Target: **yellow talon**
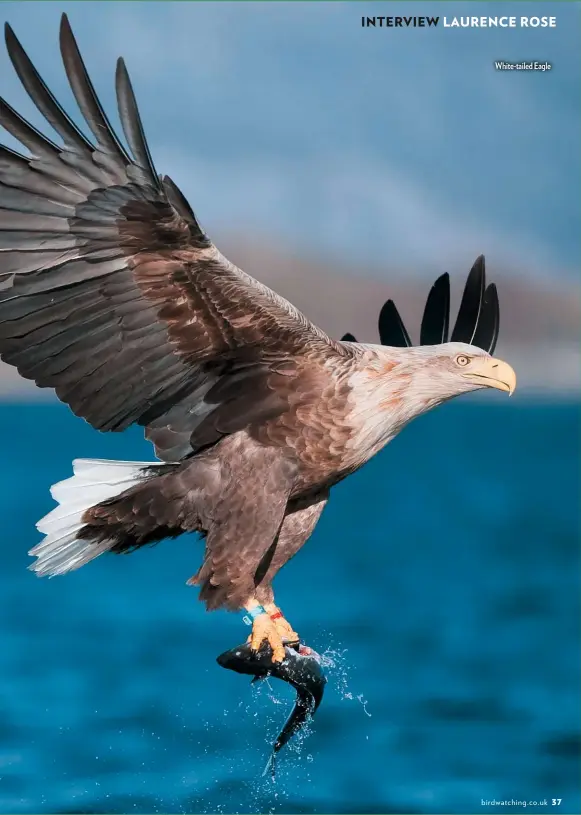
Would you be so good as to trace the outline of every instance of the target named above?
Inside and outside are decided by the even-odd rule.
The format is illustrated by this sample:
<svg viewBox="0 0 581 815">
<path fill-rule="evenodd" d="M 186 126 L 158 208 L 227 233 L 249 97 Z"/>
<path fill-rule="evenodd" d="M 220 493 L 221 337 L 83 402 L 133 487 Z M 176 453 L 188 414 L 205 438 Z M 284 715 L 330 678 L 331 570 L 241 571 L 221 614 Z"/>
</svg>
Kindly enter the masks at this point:
<svg viewBox="0 0 581 815">
<path fill-rule="evenodd" d="M 253 651 L 259 651 L 262 643 L 266 641 L 270 646 L 272 650 L 272 662 L 282 662 L 285 657 L 285 651 L 283 642 L 283 638 L 275 622 L 271 620 L 269 615 L 263 613 L 254 618 L 252 626 L 252 632 L 248 640 Z"/>
<path fill-rule="evenodd" d="M 265 640 L 272 650 L 272 662 L 282 662 L 285 658 L 285 643 L 295 643 L 299 642 L 299 637 L 274 603 L 269 603 L 262 607 L 253 596 L 245 606 L 253 618 L 252 627 L 252 632 L 247 641 L 249 642 L 253 651 L 258 652 Z M 265 610 L 260 613 L 261 607 Z"/>
<path fill-rule="evenodd" d="M 283 641 L 289 643 L 299 641 L 299 636 L 293 629 L 289 622 L 282 616 L 278 617 L 273 621 L 276 628 Z"/>
</svg>

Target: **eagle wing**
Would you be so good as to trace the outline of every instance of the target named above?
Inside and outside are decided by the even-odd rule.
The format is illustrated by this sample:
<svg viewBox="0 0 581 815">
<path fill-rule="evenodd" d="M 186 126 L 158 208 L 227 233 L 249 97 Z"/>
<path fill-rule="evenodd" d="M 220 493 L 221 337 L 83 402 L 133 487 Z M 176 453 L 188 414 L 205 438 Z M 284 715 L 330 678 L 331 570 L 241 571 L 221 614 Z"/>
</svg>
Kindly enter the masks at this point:
<svg viewBox="0 0 581 815">
<path fill-rule="evenodd" d="M 60 50 L 71 89 L 94 141 L 88 140 L 64 111 L 40 77 L 10 27 L 6 25 L 6 43 L 12 63 L 29 96 L 63 142 L 58 146 L 34 128 L 4 101 L 0 99 L 0 123 L 31 153 L 27 157 L 0 145 L 0 355 L 40 387 L 53 387 L 60 399 L 97 429 L 119 431 L 134 423 L 144 425 L 160 459 L 174 461 L 242 427 L 285 411 L 288 393 L 296 392 L 312 354 L 348 355 L 348 349 L 334 342 L 288 302 L 225 260 L 203 231 L 184 196 L 169 178 L 156 175 L 129 78 L 122 59 L 117 63 L 116 88 L 120 120 L 131 155 L 125 150 L 106 117 L 85 68 L 67 18 L 61 17 Z"/>
<path fill-rule="evenodd" d="M 496 346 L 499 330 L 499 305 L 497 289 L 495 284 L 486 285 L 484 256 L 480 255 L 475 261 L 468 276 L 456 321 L 452 334 L 451 341 L 468 343 L 481 348 L 492 355 Z M 448 273 L 444 273 L 434 283 L 427 298 L 421 324 L 419 345 L 434 345 L 448 342 L 450 298 L 450 279 Z M 413 344 L 393 300 L 389 299 L 384 304 L 380 312 L 378 325 L 381 344 L 387 346 L 411 347 Z M 352 333 L 346 333 L 342 338 L 342 342 L 358 342 Z"/>
</svg>

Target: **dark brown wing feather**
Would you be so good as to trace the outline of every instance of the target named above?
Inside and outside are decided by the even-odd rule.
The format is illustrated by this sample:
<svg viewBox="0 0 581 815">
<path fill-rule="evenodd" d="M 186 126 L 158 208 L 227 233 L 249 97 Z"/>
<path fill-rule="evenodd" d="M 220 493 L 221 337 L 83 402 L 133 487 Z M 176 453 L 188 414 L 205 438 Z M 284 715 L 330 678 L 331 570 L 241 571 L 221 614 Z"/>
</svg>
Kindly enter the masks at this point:
<svg viewBox="0 0 581 815">
<path fill-rule="evenodd" d="M 63 15 L 60 40 L 62 58 L 73 93 L 96 144 L 86 138 L 59 105 L 38 74 L 9 26 L 5 26 L 7 50 L 26 91 L 65 144 L 58 147 L 19 116 L 4 100 L 0 100 L 0 123 L 32 153 L 28 158 L 0 145 L 0 355 L 41 387 L 54 387 L 59 398 L 99 430 L 121 430 L 133 423 L 143 424 L 161 459 L 176 460 L 228 433 L 284 410 L 288 391 L 295 389 L 304 368 L 296 359 L 318 353 L 350 354 L 348 349 L 335 343 L 287 302 L 225 260 L 203 232 L 186 200 L 171 180 L 156 175 L 124 62 L 118 62 L 116 83 L 120 120 L 132 154 L 131 158 L 111 128 L 88 76 L 67 20 Z"/>
<path fill-rule="evenodd" d="M 481 313 L 485 290 L 485 265 L 484 256 L 480 255 L 475 261 L 467 278 L 455 325 L 451 335 L 451 342 L 463 342 L 472 345 L 477 329 Z"/>
<path fill-rule="evenodd" d="M 431 289 L 426 302 L 420 330 L 420 345 L 435 345 L 447 342 L 449 325 L 450 289 L 449 273 L 445 273 L 436 280 Z"/>
<path fill-rule="evenodd" d="M 378 324 L 381 345 L 396 347 L 410 347 L 412 343 L 408 333 L 393 300 L 388 300 L 383 306 L 380 312 Z"/>
</svg>

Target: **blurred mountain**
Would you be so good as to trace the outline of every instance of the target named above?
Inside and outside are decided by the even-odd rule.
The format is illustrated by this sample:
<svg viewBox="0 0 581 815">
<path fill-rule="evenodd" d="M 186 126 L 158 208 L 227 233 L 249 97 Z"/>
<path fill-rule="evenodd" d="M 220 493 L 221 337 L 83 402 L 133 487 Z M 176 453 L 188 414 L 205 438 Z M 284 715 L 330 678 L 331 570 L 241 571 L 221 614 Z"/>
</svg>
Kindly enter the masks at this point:
<svg viewBox="0 0 581 815">
<path fill-rule="evenodd" d="M 418 339 L 421 318 L 430 283 L 415 270 L 385 267 L 369 267 L 355 276 L 352 269 L 329 264 L 323 259 L 308 258 L 282 251 L 264 242 L 257 244 L 233 239 L 223 242 L 223 252 L 235 263 L 288 299 L 333 336 L 338 338 L 349 329 L 361 341 L 378 342 L 376 327 L 380 307 L 388 297 L 395 301 L 414 340 Z M 495 268 L 489 263 L 487 267 L 488 282 L 496 282 L 501 304 L 501 347 L 509 343 L 560 343 L 577 342 L 580 323 L 579 287 L 572 284 L 551 281 L 546 283 L 521 277 L 516 270 Z M 457 310 L 467 274 L 475 257 L 467 257 L 466 267 L 434 269 L 434 278 L 445 271 L 450 272 L 452 292 L 452 315 Z"/>
<path fill-rule="evenodd" d="M 236 264 L 292 302 L 312 320 L 337 339 L 349 330 L 362 342 L 378 342 L 377 319 L 381 305 L 390 297 L 395 301 L 413 341 L 418 341 L 420 322 L 429 287 L 424 276 L 410 270 L 370 267 L 359 269 L 356 276 L 351 269 L 333 264 L 324 259 L 302 256 L 260 240 L 232 237 L 219 241 L 223 253 Z M 581 309 L 578 286 L 568 281 L 548 279 L 546 283 L 519 275 L 517 270 L 497 268 L 488 263 L 487 271 L 488 281 L 496 283 L 499 290 L 501 314 L 501 328 L 497 354 L 513 363 L 519 378 L 519 391 L 554 391 L 576 393 L 581 389 L 581 350 L 578 343 Z M 0 398 L 54 398 L 50 390 L 41 390 L 19 377 L 13 368 L 0 363 Z M 474 258 L 467 258 L 465 269 L 435 269 L 434 277 L 446 270 L 450 273 L 452 289 L 451 322 L 455 319 L 467 273 Z"/>
</svg>

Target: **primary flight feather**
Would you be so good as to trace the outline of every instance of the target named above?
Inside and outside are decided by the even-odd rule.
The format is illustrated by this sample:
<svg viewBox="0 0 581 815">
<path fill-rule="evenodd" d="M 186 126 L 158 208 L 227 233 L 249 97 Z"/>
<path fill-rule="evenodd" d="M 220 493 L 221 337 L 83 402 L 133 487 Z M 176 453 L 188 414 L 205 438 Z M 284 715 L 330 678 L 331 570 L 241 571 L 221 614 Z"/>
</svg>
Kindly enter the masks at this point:
<svg viewBox="0 0 581 815">
<path fill-rule="evenodd" d="M 31 552 L 36 558 L 31 568 L 41 575 L 59 575 L 83 565 L 104 552 L 124 552 L 190 530 L 205 536 L 205 557 L 193 579 L 207 608 L 247 609 L 253 618 L 252 647 L 269 641 L 276 661 L 284 656 L 283 642 L 297 637 L 274 603 L 272 578 L 309 538 L 335 484 L 359 468 L 413 418 L 451 397 L 483 387 L 514 390 L 515 371 L 476 346 L 457 342 L 418 347 L 389 347 L 333 341 L 291 304 L 226 260 L 207 237 L 177 185 L 155 171 L 125 63 L 119 59 L 116 74 L 118 110 L 129 153 L 116 135 L 96 95 L 65 15 L 60 28 L 60 49 L 69 84 L 92 139 L 80 131 L 47 88 L 8 24 L 5 39 L 10 59 L 26 91 L 58 137 L 58 144 L 36 130 L 0 99 L 0 124 L 25 147 L 24 155 L 0 145 L 0 355 L 40 387 L 53 387 L 61 400 L 98 430 L 120 431 L 135 423 L 143 426 L 162 464 L 76 460 L 73 477 L 51 488 L 58 506 L 37 525 L 45 537 Z"/>
</svg>

